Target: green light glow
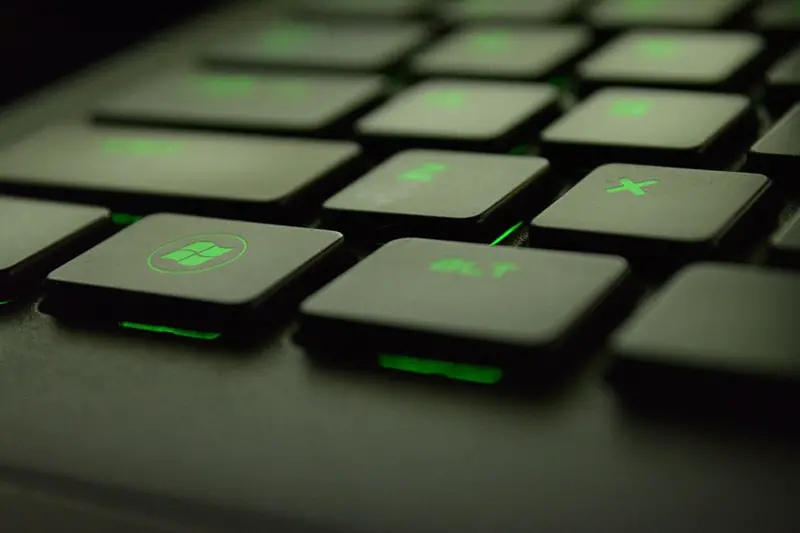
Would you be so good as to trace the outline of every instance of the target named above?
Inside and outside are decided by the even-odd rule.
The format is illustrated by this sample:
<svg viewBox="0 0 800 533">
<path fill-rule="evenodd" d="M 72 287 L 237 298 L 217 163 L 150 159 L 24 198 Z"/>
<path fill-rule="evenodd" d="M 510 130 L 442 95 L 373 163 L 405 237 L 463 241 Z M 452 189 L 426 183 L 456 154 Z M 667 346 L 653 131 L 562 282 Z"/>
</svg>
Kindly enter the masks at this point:
<svg viewBox="0 0 800 533">
<path fill-rule="evenodd" d="M 0 306 L 7 305 L 12 303 L 12 300 L 8 300 L 4 301 L 0 301 Z"/>
<path fill-rule="evenodd" d="M 456 274 L 473 277 L 487 277 L 486 271 L 477 266 L 476 261 L 458 258 L 445 258 L 433 262 L 429 266 L 429 271 L 446 274 Z M 491 277 L 495 279 L 501 278 L 508 273 L 519 270 L 519 268 L 515 263 L 501 262 L 494 262 L 492 265 L 492 272 Z"/>
<path fill-rule="evenodd" d="M 387 354 L 381 354 L 378 358 L 378 362 L 381 368 L 425 375 L 436 375 L 455 380 L 485 384 L 496 384 L 503 378 L 503 369 L 489 366 L 466 364 L 444 361 Z"/>
<path fill-rule="evenodd" d="M 120 225 L 130 225 L 144 217 L 141 216 L 122 213 L 112 213 L 111 218 L 114 223 Z"/>
<path fill-rule="evenodd" d="M 489 246 L 494 246 L 499 244 L 503 241 L 515 231 L 522 226 L 523 222 L 522 220 L 507 230 L 492 242 Z"/>
<path fill-rule="evenodd" d="M 611 114 L 619 116 L 643 116 L 649 113 L 652 106 L 651 102 L 644 100 L 619 100 L 613 103 L 611 110 Z"/>
<path fill-rule="evenodd" d="M 223 334 L 214 332 L 202 332 L 175 328 L 169 327 L 130 322 L 119 322 L 118 325 L 122 328 L 130 329 L 155 333 L 165 333 L 187 338 L 202 340 L 214 340 L 219 338 Z"/>
<path fill-rule="evenodd" d="M 455 109 L 461 107 L 465 104 L 465 97 L 464 93 L 457 91 L 435 91 L 427 95 L 427 98 L 431 104 L 439 107 Z"/>
<path fill-rule="evenodd" d="M 494 32 L 485 33 L 472 36 L 471 41 L 472 44 L 483 52 L 493 53 L 511 50 L 511 36 L 505 32 L 499 31 L 492 31 Z"/>
<path fill-rule="evenodd" d="M 199 87 L 205 92 L 210 95 L 218 97 L 241 97 L 252 93 L 255 86 L 255 81 L 252 77 L 237 75 L 216 75 L 212 76 L 203 77 L 200 81 Z"/>
<path fill-rule="evenodd" d="M 627 178 L 620 179 L 621 186 L 606 189 L 606 192 L 613 193 L 624 191 L 628 191 L 637 196 L 644 196 L 647 192 L 644 188 L 658 183 L 658 180 L 647 180 L 638 182 L 634 182 Z"/>
<path fill-rule="evenodd" d="M 447 165 L 436 163 L 426 163 L 399 175 L 397 179 L 412 181 L 423 181 L 428 182 L 432 181 L 436 174 L 441 172 L 447 169 Z"/>
<path fill-rule="evenodd" d="M 188 274 L 206 272 L 217 269 L 232 263 L 244 255 L 248 247 L 247 241 L 240 236 L 232 234 L 203 234 L 179 238 L 165 244 L 151 253 L 147 260 L 148 265 L 154 272 L 170 274 Z M 222 261 L 216 261 L 210 266 L 202 266 L 218 258 L 226 258 Z M 229 246 L 220 246 L 217 241 L 225 242 Z"/>
<path fill-rule="evenodd" d="M 645 54 L 656 57 L 664 57 L 672 55 L 677 51 L 678 43 L 671 39 L 651 39 L 640 44 L 640 50 Z"/>
</svg>

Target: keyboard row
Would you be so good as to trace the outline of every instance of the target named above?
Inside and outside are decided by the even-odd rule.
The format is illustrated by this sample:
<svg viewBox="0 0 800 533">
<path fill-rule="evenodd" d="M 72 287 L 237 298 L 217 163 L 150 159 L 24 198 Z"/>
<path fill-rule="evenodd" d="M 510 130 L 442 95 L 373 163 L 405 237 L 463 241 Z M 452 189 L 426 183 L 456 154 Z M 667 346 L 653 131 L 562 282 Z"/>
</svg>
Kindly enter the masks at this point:
<svg viewBox="0 0 800 533">
<path fill-rule="evenodd" d="M 788 386 L 795 391 L 800 374 L 795 352 L 800 338 L 794 319 L 800 311 L 800 277 L 787 270 L 717 263 L 695 263 L 683 269 L 618 328 L 639 293 L 627 260 L 617 256 L 411 238 L 391 241 L 353 266 L 338 232 L 171 214 L 150 215 L 109 237 L 103 225 L 109 214 L 101 208 L 6 198 L 2 216 L 14 216 L 15 232 L 3 234 L 1 282 L 14 288 L 48 271 L 40 310 L 65 321 L 174 334 L 206 340 L 264 332 L 271 322 L 282 323 L 300 305 L 300 326 L 295 339 L 313 355 L 378 360 L 386 367 L 413 364 L 429 373 L 460 374 L 462 378 L 495 382 L 507 371 L 545 377 L 570 366 L 583 348 L 613 332 L 607 344 L 624 382 L 639 386 L 660 381 L 668 374 L 651 370 L 663 368 L 691 377 L 707 373 L 770 388 Z M 800 267 L 800 213 L 775 236 Z M 108 238 L 87 250 L 101 235 Z M 444 354 L 450 363 L 434 362 Z"/>
</svg>

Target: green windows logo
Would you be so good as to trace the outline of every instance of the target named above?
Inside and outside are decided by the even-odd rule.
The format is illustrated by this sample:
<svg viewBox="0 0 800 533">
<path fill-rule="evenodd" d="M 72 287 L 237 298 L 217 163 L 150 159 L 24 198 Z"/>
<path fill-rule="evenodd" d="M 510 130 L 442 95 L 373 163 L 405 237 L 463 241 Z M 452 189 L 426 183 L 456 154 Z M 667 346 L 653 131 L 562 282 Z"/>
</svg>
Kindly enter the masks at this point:
<svg viewBox="0 0 800 533">
<path fill-rule="evenodd" d="M 150 254 L 147 261 L 149 268 L 159 273 L 182 274 L 205 272 L 217 269 L 232 263 L 241 257 L 247 251 L 247 243 L 245 239 L 237 235 L 229 234 L 207 234 L 183 237 L 170 242 L 160 247 Z"/>
</svg>

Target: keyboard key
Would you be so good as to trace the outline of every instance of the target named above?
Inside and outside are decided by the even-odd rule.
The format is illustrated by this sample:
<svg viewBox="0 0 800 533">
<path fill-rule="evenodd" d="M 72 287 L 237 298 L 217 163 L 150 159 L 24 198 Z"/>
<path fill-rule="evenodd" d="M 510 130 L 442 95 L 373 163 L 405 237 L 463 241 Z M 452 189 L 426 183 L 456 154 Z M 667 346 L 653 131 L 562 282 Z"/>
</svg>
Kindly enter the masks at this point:
<svg viewBox="0 0 800 533">
<path fill-rule="evenodd" d="M 756 61 L 764 49 L 762 37 L 744 32 L 717 32 L 640 30 L 628 33 L 617 38 L 583 61 L 577 69 L 584 91 L 590 91 L 602 86 L 615 85 L 652 86 L 723 90 L 747 89 L 754 80 Z"/>
<path fill-rule="evenodd" d="M 445 9 L 445 16 L 449 19 L 456 21 L 495 21 L 523 23 L 564 20 L 576 11 L 574 10 L 585 0 L 462 0 L 448 4 Z"/>
<path fill-rule="evenodd" d="M 715 264 L 697 264 L 685 268 L 650 302 L 643 307 L 611 338 L 610 350 L 614 357 L 610 378 L 622 392 L 632 393 L 631 397 L 644 394 L 670 402 L 696 397 L 704 403 L 737 398 L 751 404 L 766 396 L 787 393 L 795 397 L 800 389 L 800 359 L 798 355 L 800 336 L 797 319 L 800 314 L 800 275 L 778 270 L 764 270 L 750 266 Z"/>
<path fill-rule="evenodd" d="M 601 0 L 588 11 L 588 19 L 593 26 L 608 29 L 616 29 L 630 27 L 660 27 L 715 28 L 732 23 L 748 8 L 749 0 Z"/>
<path fill-rule="evenodd" d="M 142 129 L 94 128 L 77 125 L 60 125 L 47 128 L 0 151 L 0 189 L 58 198 L 65 196 L 85 202 L 107 205 L 117 212 L 143 214 L 159 211 L 186 212 L 244 219 L 262 220 L 299 215 L 306 206 L 318 201 L 317 196 L 343 178 L 343 166 L 357 155 L 358 147 L 351 143 L 192 133 L 181 133 Z"/>
<path fill-rule="evenodd" d="M 558 362 L 551 354 L 592 319 L 598 317 L 627 273 L 626 261 L 616 257 L 417 239 L 400 239 L 387 244 L 301 304 L 302 321 L 299 341 L 314 350 L 331 351 L 344 356 L 381 352 L 414 357 L 456 359 L 499 365 L 545 366 Z"/>
<path fill-rule="evenodd" d="M 767 73 L 766 92 L 767 104 L 773 114 L 780 115 L 800 100 L 800 46 L 797 46 L 794 50 L 775 64 Z"/>
<path fill-rule="evenodd" d="M 298 12 L 310 15 L 316 15 L 328 17 L 333 16 L 339 16 L 351 18 L 368 18 L 379 17 L 402 18 L 412 17 L 421 14 L 426 3 L 425 0 L 296 0 L 296 5 L 291 7 Z"/>
<path fill-rule="evenodd" d="M 20 295 L 46 275 L 48 271 L 92 243 L 93 239 L 101 239 L 103 230 L 110 227 L 109 211 L 104 208 L 34 200 L 0 195 L 0 275 L 0 301 L 4 302 Z"/>
<path fill-rule="evenodd" d="M 774 233 L 770 240 L 770 260 L 773 264 L 800 268 L 800 210 L 797 210 L 792 218 L 784 225 L 779 230 Z"/>
<path fill-rule="evenodd" d="M 355 22 L 323 23 L 282 21 L 274 23 L 260 32 L 243 34 L 212 49 L 208 56 L 209 61 L 216 64 L 244 67 L 299 67 L 340 70 L 382 70 L 393 65 L 412 49 L 421 45 L 426 37 L 426 31 L 420 26 L 398 23 L 375 23 L 363 24 Z"/>
<path fill-rule="evenodd" d="M 465 29 L 449 35 L 413 60 L 412 67 L 416 72 L 425 75 L 436 75 L 499 78 L 542 79 L 560 72 L 591 43 L 591 35 L 587 29 L 576 27 L 541 27 L 521 29 L 484 26 Z"/>
<path fill-rule="evenodd" d="M 359 133 L 376 141 L 391 139 L 398 144 L 422 145 L 434 148 L 468 147 L 492 151 L 509 149 L 523 138 L 529 139 L 532 132 L 555 116 L 557 108 L 557 90 L 547 85 L 503 82 L 455 81 L 426 81 L 418 84 L 402 92 L 387 103 L 360 120 L 356 125 Z"/>
<path fill-rule="evenodd" d="M 765 0 L 762 4 L 755 9 L 754 14 L 755 25 L 758 31 L 762 32 L 771 37 L 782 38 L 796 37 L 800 32 L 800 7 L 796 0 Z"/>
<path fill-rule="evenodd" d="M 298 74 L 247 75 L 184 71 L 175 71 L 135 87 L 116 96 L 100 105 L 97 114 L 103 120 L 116 122 L 227 130 L 266 131 L 296 130 L 316 134 L 324 133 L 328 128 L 345 125 L 350 117 L 375 100 L 381 91 L 381 80 L 375 77 Z"/>
<path fill-rule="evenodd" d="M 72 318 L 86 316 L 95 319 L 184 327 L 195 327 L 210 331 L 224 332 L 260 315 L 260 310 L 269 313 L 285 312 L 285 305 L 297 303 L 295 294 L 310 278 L 312 271 L 324 268 L 342 242 L 342 236 L 336 232 L 171 214 L 159 214 L 146 217 L 51 273 L 46 282 L 46 312 Z"/>
<path fill-rule="evenodd" d="M 728 247 L 738 245 L 751 225 L 766 206 L 771 182 L 764 176 L 753 174 L 618 164 L 609 164 L 595 170 L 533 220 L 529 238 L 532 246 L 619 254 L 638 261 L 673 264 L 720 254 Z"/>
<path fill-rule="evenodd" d="M 535 205 L 547 202 L 555 191 L 544 193 L 554 185 L 546 176 L 549 164 L 542 158 L 438 151 L 412 150 L 396 155 L 328 200 L 324 205 L 323 220 L 326 226 L 339 230 L 348 235 L 359 234 L 373 242 L 384 242 L 398 237 L 415 236 L 460 240 L 470 239 L 486 242 L 516 222 Z"/>
<path fill-rule="evenodd" d="M 754 135 L 755 124 L 749 99 L 739 95 L 653 89 L 621 88 L 610 88 L 597 91 L 545 130 L 542 135 L 544 157 L 551 161 L 564 161 L 580 165 L 581 169 L 593 168 L 601 163 L 623 161 L 632 163 L 657 164 L 666 166 L 701 167 L 718 166 L 739 153 L 733 150 Z"/>
<path fill-rule="evenodd" d="M 795 190 L 800 189 L 800 103 L 798 103 L 782 118 L 752 147 L 748 156 L 748 167 L 754 170 L 765 174 L 779 181 L 787 187 Z"/>
</svg>

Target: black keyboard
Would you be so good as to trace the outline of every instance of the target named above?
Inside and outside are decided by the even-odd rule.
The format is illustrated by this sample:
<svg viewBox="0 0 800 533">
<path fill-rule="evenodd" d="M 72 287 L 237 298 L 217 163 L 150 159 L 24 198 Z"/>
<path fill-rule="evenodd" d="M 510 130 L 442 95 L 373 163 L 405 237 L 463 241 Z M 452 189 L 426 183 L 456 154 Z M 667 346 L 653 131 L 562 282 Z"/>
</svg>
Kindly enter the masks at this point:
<svg viewBox="0 0 800 533">
<path fill-rule="evenodd" d="M 483 533 L 664 531 L 789 532 L 797 528 L 800 487 L 800 98 L 800 4 L 791 0 L 295 0 L 288 2 L 230 2 L 11 106 L 0 123 L 0 528 L 4 531 L 219 531 Z"/>
</svg>

